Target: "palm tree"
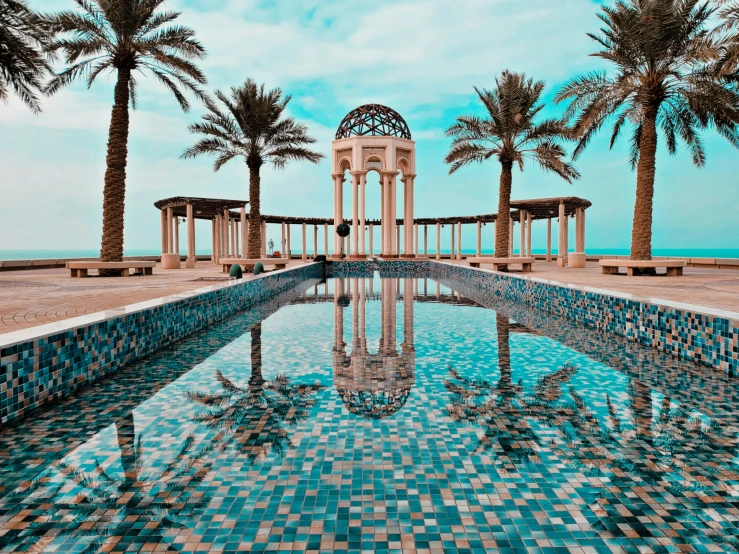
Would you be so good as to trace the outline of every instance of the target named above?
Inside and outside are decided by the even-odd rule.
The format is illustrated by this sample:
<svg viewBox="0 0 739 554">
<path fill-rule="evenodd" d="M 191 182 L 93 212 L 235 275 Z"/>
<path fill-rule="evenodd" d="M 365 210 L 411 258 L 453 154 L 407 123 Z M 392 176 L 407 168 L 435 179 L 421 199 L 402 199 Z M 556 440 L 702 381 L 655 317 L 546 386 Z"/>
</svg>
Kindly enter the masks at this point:
<svg viewBox="0 0 739 554">
<path fill-rule="evenodd" d="M 35 113 L 40 113 L 41 109 L 37 93 L 42 87 L 42 82 L 46 73 L 52 70 L 43 53 L 51 38 L 44 18 L 31 11 L 24 0 L 0 0 L 0 101 L 7 101 L 10 88 Z"/>
<path fill-rule="evenodd" d="M 203 116 L 203 121 L 189 126 L 190 132 L 205 136 L 183 154 L 182 158 L 192 158 L 207 154 L 217 155 L 214 165 L 214 171 L 218 171 L 226 162 L 238 157 L 243 157 L 249 170 L 249 196 L 250 208 L 247 258 L 259 258 L 261 248 L 260 171 L 262 165 L 269 162 L 278 169 L 284 168 L 288 161 L 303 159 L 317 164 L 324 156 L 305 147 L 317 140 L 308 134 L 307 127 L 290 117 L 282 118 L 291 96 L 284 96 L 280 88 L 267 91 L 249 77 L 241 87 L 232 87 L 230 98 L 220 91 L 215 92 L 216 96 L 225 107 L 225 112 L 212 102 L 208 104 L 209 113 Z"/>
<path fill-rule="evenodd" d="M 575 168 L 564 160 L 566 154 L 560 142 L 567 137 L 568 132 L 564 121 L 557 119 L 547 119 L 535 124 L 534 119 L 543 107 L 539 100 L 545 85 L 543 81 L 534 82 L 523 74 L 505 70 L 495 81 L 496 85 L 492 91 L 474 88 L 487 113 L 485 117 L 471 115 L 461 116 L 447 130 L 447 136 L 454 137 L 451 148 L 445 159 L 450 166 L 450 175 L 464 166 L 476 162 L 480 163 L 495 157 L 501 165 L 498 211 L 496 222 L 495 257 L 508 257 L 510 206 L 512 179 L 512 169 L 514 162 L 522 172 L 526 158 L 535 161 L 542 169 L 556 173 L 568 182 L 578 178 L 579 174 Z"/>
<path fill-rule="evenodd" d="M 159 10 L 165 0 L 74 0 L 82 10 L 61 12 L 49 18 L 52 28 L 62 35 L 49 46 L 50 52 L 62 52 L 68 66 L 55 76 L 46 87 L 47 93 L 51 94 L 83 77 L 89 88 L 101 73 L 109 71 L 117 73 L 107 152 L 104 194 L 102 247 L 100 256 L 102 261 L 121 261 L 123 256 L 125 195 L 129 126 L 129 103 L 135 110 L 137 89 L 136 72 L 148 72 L 173 94 L 183 111 L 189 111 L 190 105 L 183 92 L 189 91 L 202 101 L 209 101 L 198 85 L 206 83 L 205 76 L 192 60 L 205 57 L 205 50 L 195 38 L 194 30 L 178 25 L 167 25 L 179 17 L 180 12 Z"/>
<path fill-rule="evenodd" d="M 712 32 L 713 36 L 718 38 L 721 42 L 720 54 L 718 64 L 720 70 L 727 75 L 732 76 L 736 79 L 739 68 L 739 33 L 735 32 L 739 29 L 739 0 L 714 0 L 715 3 L 722 8 L 719 13 L 721 24 Z"/>
<path fill-rule="evenodd" d="M 675 155 L 679 139 L 685 143 L 696 166 L 703 167 L 706 155 L 698 131 L 712 126 L 732 144 L 739 148 L 739 95 L 736 85 L 736 75 L 727 74 L 717 60 L 724 50 L 725 42 L 707 29 L 707 23 L 716 10 L 697 0 L 621 0 L 613 7 L 604 6 L 599 16 L 606 26 L 599 33 L 588 35 L 603 48 L 592 55 L 615 65 L 615 72 L 596 72 L 570 80 L 555 97 L 556 102 L 571 101 L 565 115 L 576 118 L 574 128 L 579 140 L 572 157 L 577 158 L 597 131 L 608 121 L 613 121 L 610 143 L 612 147 L 626 123 L 632 123 L 630 163 L 637 172 L 636 198 L 632 231 L 631 259 L 651 260 L 652 215 L 658 126 L 662 129 L 668 152 Z"/>
</svg>

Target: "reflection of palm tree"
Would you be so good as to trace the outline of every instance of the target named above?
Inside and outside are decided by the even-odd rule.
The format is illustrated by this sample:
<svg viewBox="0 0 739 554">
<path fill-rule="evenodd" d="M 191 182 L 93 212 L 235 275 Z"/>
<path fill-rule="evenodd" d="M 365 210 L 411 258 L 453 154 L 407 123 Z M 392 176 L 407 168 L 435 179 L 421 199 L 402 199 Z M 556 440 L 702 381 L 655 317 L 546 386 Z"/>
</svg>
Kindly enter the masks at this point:
<svg viewBox="0 0 739 554">
<path fill-rule="evenodd" d="M 281 456 L 291 444 L 286 426 L 302 421 L 316 401 L 310 396 L 324 388 L 318 383 L 311 385 L 292 385 L 288 376 L 278 375 L 274 380 L 266 381 L 262 374 L 261 337 L 261 324 L 256 324 L 251 331 L 251 374 L 247 387 L 240 386 L 229 379 L 219 370 L 215 373 L 221 389 L 215 393 L 192 392 L 187 395 L 192 400 L 210 409 L 196 416 L 199 421 L 203 421 L 213 428 L 219 430 L 219 436 L 225 445 L 232 441 L 236 441 L 240 450 L 248 455 L 251 462 L 265 458 L 273 451 Z"/>
<path fill-rule="evenodd" d="M 572 465 L 594 475 L 607 475 L 610 486 L 599 488 L 593 510 L 600 515 L 596 528 L 610 533 L 618 539 L 626 536 L 622 524 L 642 526 L 638 515 L 626 515 L 619 508 L 634 502 L 622 492 L 633 489 L 635 484 L 666 493 L 676 499 L 669 501 L 677 512 L 664 517 L 666 522 L 682 522 L 675 530 L 682 542 L 690 542 L 699 529 L 709 530 L 710 539 L 728 551 L 739 551 L 739 536 L 736 521 L 712 514 L 736 510 L 735 502 L 719 500 L 731 496 L 731 483 L 739 482 L 735 460 L 739 450 L 739 438 L 734 428 L 724 428 L 716 422 L 707 423 L 698 415 L 690 415 L 681 406 L 673 407 L 670 397 L 666 395 L 653 417 L 651 388 L 635 379 L 629 387 L 628 416 L 624 420 L 607 394 L 606 400 L 608 415 L 604 423 L 590 410 L 578 392 L 570 387 L 569 394 L 572 400 L 563 404 L 545 398 L 531 399 L 528 405 L 536 404 L 549 423 L 558 429 L 563 440 L 558 441 L 563 457 Z M 710 504 L 704 503 L 707 494 L 714 498 Z M 682 524 L 701 520 L 701 525 Z"/>
<path fill-rule="evenodd" d="M 522 385 L 513 383 L 511 375 L 510 348 L 509 340 L 510 324 L 508 318 L 500 314 L 496 314 L 496 323 L 498 338 L 498 364 L 500 375 L 498 383 L 494 386 L 483 380 L 467 380 L 450 367 L 451 379 L 446 382 L 446 387 L 452 394 L 452 401 L 448 408 L 448 412 L 453 419 L 482 425 L 485 431 L 476 450 L 487 452 L 498 450 L 515 466 L 526 464 L 537 458 L 532 446 L 540 441 L 527 421 L 527 417 L 542 415 L 530 407 L 522 393 Z M 561 396 L 560 384 L 569 380 L 577 369 L 573 366 L 567 365 L 558 371 L 539 380 L 535 388 L 534 397 L 557 399 Z"/>
<path fill-rule="evenodd" d="M 162 543 L 166 530 L 184 528 L 186 523 L 202 513 L 210 501 L 208 495 L 192 495 L 202 482 L 211 463 L 202 461 L 210 449 L 210 444 L 197 448 L 193 437 L 189 436 L 173 458 L 155 471 L 144 470 L 141 440 L 135 433 L 133 412 L 128 412 L 116 424 L 117 441 L 119 445 L 122 475 L 111 472 L 96 461 L 94 471 L 87 472 L 64 462 L 57 462 L 28 488 L 17 491 L 18 508 L 41 513 L 25 529 L 11 531 L 0 539 L 0 546 L 17 548 L 34 546 L 43 548 L 59 537 L 74 537 L 87 545 L 81 552 L 90 553 L 98 552 L 111 537 L 123 537 L 134 527 L 145 526 L 149 531 L 147 542 L 153 544 Z M 170 547 L 165 551 L 177 551 Z"/>
</svg>

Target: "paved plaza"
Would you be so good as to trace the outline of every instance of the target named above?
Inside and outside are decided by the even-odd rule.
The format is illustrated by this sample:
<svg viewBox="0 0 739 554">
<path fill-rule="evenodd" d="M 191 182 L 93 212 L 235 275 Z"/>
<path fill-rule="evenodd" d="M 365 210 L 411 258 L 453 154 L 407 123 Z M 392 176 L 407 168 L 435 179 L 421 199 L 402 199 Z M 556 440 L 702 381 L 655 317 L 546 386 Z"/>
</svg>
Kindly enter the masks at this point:
<svg viewBox="0 0 739 554">
<path fill-rule="evenodd" d="M 68 271 L 63 269 L 35 270 L 0 273 L 0 334 L 34 326 L 204 287 L 226 276 L 211 262 L 198 262 L 196 269 L 161 270 L 158 266 L 152 276 L 137 276 L 126 278 L 108 278 L 92 277 L 85 279 L 70 278 Z M 622 275 L 601 275 L 598 264 L 590 263 L 586 269 L 559 269 L 556 264 L 537 261 L 533 267 L 533 276 L 555 281 L 633 294 L 645 298 L 659 299 L 731 311 L 739 312 L 739 271 L 696 268 L 686 268 L 682 277 L 629 277 Z M 298 259 L 289 263 L 292 267 L 304 263 Z"/>
</svg>

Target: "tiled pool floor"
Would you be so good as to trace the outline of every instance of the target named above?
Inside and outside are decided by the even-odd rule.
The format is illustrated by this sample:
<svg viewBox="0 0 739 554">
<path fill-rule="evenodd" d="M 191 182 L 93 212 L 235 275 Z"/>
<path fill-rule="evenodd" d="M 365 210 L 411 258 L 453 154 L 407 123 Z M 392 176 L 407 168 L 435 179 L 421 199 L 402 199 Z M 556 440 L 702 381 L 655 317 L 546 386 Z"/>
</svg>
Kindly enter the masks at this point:
<svg viewBox="0 0 739 554">
<path fill-rule="evenodd" d="M 676 361 L 635 345 L 571 329 L 547 317 L 483 308 L 445 286 L 423 279 L 346 279 L 317 286 L 278 310 L 286 297 L 231 319 L 0 432 L 0 548 L 4 552 L 226 552 L 249 551 L 302 552 L 737 552 L 739 541 L 739 380 Z"/>
</svg>

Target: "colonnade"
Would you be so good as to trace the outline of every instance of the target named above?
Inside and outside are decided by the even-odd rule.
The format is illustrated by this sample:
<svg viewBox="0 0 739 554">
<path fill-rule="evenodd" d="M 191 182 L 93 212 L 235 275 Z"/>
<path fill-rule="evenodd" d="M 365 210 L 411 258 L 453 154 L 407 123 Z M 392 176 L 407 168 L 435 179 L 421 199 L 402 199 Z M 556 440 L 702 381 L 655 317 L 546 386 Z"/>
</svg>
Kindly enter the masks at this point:
<svg viewBox="0 0 739 554">
<path fill-rule="evenodd" d="M 400 257 L 416 257 L 417 246 L 414 240 L 414 225 L 403 226 L 402 253 L 400 227 L 397 223 L 397 182 L 400 171 L 377 170 L 380 176 L 381 202 L 381 216 L 380 220 L 381 232 L 380 254 L 385 258 Z M 350 171 L 351 209 L 351 239 L 349 249 L 344 249 L 342 253 L 352 259 L 362 259 L 374 254 L 373 234 L 375 226 L 369 225 L 369 250 L 366 249 L 365 233 L 368 229 L 366 222 L 366 194 L 368 169 L 358 171 Z M 404 201 L 403 208 L 403 221 L 414 221 L 414 182 L 416 174 L 406 172 L 400 180 L 403 184 Z M 346 179 L 343 173 L 333 173 L 332 177 L 334 181 L 334 227 L 344 221 L 343 206 L 343 190 Z M 337 234 L 334 239 L 334 257 L 339 258 L 342 252 L 342 240 Z"/>
</svg>

